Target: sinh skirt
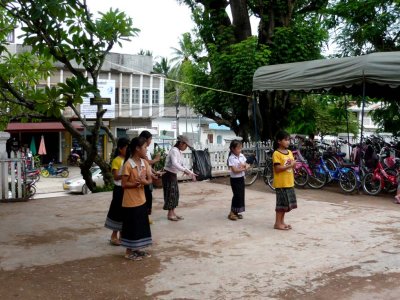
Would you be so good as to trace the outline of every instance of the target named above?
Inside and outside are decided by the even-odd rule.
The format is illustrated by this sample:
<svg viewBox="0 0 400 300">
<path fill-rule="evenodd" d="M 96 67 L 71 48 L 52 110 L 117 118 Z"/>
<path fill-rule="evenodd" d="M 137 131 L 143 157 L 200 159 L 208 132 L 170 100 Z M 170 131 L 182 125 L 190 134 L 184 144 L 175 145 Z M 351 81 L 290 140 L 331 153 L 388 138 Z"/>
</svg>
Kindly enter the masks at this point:
<svg viewBox="0 0 400 300">
<path fill-rule="evenodd" d="M 152 243 L 152 238 L 151 233 L 146 204 L 136 207 L 123 207 L 123 222 L 121 234 L 121 245 L 125 247 L 134 250 L 138 250 L 150 246 Z"/>
<path fill-rule="evenodd" d="M 163 189 L 164 200 L 164 204 L 163 209 L 166 210 L 171 210 L 177 207 L 178 206 L 179 198 L 179 190 L 178 185 L 177 174 L 170 172 L 167 171 L 162 177 Z"/>
<path fill-rule="evenodd" d="M 275 189 L 276 195 L 276 207 L 275 211 L 278 212 L 288 212 L 292 210 L 293 209 L 297 208 L 297 201 L 294 188 L 292 187 L 290 188 L 277 188 Z"/>
<path fill-rule="evenodd" d="M 111 203 L 109 209 L 105 223 L 105 227 L 111 230 L 116 231 L 121 231 L 122 227 L 122 206 L 123 192 L 123 188 L 120 186 L 115 185 L 113 190 L 113 194 Z"/>
</svg>

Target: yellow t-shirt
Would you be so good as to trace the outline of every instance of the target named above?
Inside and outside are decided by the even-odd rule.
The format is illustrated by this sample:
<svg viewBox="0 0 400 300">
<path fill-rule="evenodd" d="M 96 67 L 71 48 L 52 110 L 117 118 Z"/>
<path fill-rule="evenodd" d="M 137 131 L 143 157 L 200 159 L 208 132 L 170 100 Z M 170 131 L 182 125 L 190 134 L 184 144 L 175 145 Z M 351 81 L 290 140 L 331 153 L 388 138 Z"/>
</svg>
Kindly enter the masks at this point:
<svg viewBox="0 0 400 300">
<path fill-rule="evenodd" d="M 124 189 L 123 201 L 122 202 L 122 207 L 135 207 L 143 205 L 146 202 L 144 190 L 144 185 L 136 188 L 130 188 Z M 123 168 L 122 173 L 123 177 L 125 175 L 129 176 L 128 181 L 132 182 L 136 181 L 139 176 L 138 166 L 133 162 L 134 161 L 130 159 L 125 162 Z M 141 159 L 141 166 L 139 166 L 140 169 L 144 168 L 148 171 L 149 165 L 146 160 Z"/>
<path fill-rule="evenodd" d="M 122 167 L 124 163 L 124 158 L 118 156 L 112 160 L 111 168 L 112 172 L 114 170 L 118 170 L 118 174 L 121 175 Z M 121 186 L 121 180 L 114 180 L 114 184 L 118 186 Z"/>
<path fill-rule="evenodd" d="M 273 169 L 274 175 L 273 184 L 274 188 L 289 188 L 294 186 L 294 178 L 293 169 L 291 168 L 279 173 L 275 172 L 275 166 Z M 272 159 L 273 161 L 273 165 L 278 164 L 282 166 L 285 166 L 289 164 L 288 160 L 294 160 L 294 158 L 292 153 L 289 149 L 287 154 L 285 154 L 277 150 L 273 153 Z"/>
</svg>

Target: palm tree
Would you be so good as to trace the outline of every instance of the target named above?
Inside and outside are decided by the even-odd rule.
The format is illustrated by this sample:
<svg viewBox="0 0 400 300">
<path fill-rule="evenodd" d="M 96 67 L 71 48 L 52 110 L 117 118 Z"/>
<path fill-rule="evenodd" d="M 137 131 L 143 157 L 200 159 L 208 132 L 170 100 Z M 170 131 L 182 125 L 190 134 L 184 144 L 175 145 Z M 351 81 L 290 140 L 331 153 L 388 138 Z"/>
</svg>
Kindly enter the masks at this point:
<svg viewBox="0 0 400 300">
<path fill-rule="evenodd" d="M 171 67 L 170 62 L 169 62 L 167 57 L 159 57 L 161 58 L 160 62 L 156 62 L 154 66 L 153 67 L 153 71 L 157 73 L 162 74 L 167 77 L 168 77 L 169 74 L 171 70 Z"/>
</svg>

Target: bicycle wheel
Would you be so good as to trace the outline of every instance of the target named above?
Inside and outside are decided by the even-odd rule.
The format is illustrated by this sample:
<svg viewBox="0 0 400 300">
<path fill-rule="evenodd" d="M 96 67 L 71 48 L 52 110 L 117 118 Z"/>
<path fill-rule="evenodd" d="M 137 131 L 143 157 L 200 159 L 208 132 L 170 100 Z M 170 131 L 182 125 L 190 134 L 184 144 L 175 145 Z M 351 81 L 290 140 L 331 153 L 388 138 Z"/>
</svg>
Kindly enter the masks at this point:
<svg viewBox="0 0 400 300">
<path fill-rule="evenodd" d="M 311 188 L 318 189 L 322 188 L 326 183 L 327 181 L 327 176 L 324 170 L 318 166 L 314 166 L 311 170 L 312 170 L 312 174 L 309 176 L 308 180 L 308 184 Z"/>
<path fill-rule="evenodd" d="M 36 194 L 36 190 L 35 186 L 32 185 L 28 185 L 26 191 L 26 196 L 27 198 L 31 198 Z"/>
<path fill-rule="evenodd" d="M 303 187 L 307 184 L 309 176 L 307 170 L 304 166 L 299 166 L 294 169 L 294 181 L 296 186 Z"/>
<path fill-rule="evenodd" d="M 395 184 L 394 185 L 391 181 L 384 179 L 385 180 L 385 184 L 383 188 L 386 191 L 384 192 L 393 193 L 397 190 L 397 180 Z M 389 176 L 397 177 L 398 173 L 394 170 L 389 168 L 384 169 Z"/>
<path fill-rule="evenodd" d="M 343 191 L 348 192 L 346 193 L 351 193 L 356 189 L 357 185 L 357 177 L 354 170 L 353 169 L 345 168 L 341 168 L 341 173 L 339 179 L 339 184 Z"/>
<path fill-rule="evenodd" d="M 64 178 L 68 177 L 69 175 L 69 171 L 68 170 L 64 170 L 61 172 L 61 176 Z"/>
<path fill-rule="evenodd" d="M 328 159 L 323 159 L 325 160 L 326 166 L 330 171 L 335 171 L 338 167 L 339 169 L 340 165 L 336 163 L 334 159 L 332 158 L 326 158 Z"/>
<path fill-rule="evenodd" d="M 379 179 L 375 178 L 373 173 L 369 173 L 365 175 L 363 181 L 363 189 L 367 194 L 372 195 L 377 195 L 381 190 L 381 182 Z"/>
<path fill-rule="evenodd" d="M 41 175 L 46 178 L 49 177 L 50 174 L 48 170 L 47 169 L 43 169 L 42 171 L 41 169 Z"/>
<path fill-rule="evenodd" d="M 273 186 L 273 169 L 272 162 L 268 162 L 263 171 L 263 177 L 264 183 L 268 186 L 274 191 L 275 189 Z"/>
</svg>

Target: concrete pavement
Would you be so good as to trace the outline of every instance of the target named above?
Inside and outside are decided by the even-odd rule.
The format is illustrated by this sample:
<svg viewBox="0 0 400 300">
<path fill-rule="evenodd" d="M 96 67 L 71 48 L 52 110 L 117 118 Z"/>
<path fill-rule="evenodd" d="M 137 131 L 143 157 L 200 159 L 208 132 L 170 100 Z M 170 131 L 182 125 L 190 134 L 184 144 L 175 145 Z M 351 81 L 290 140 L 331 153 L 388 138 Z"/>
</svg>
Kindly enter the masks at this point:
<svg viewBox="0 0 400 300">
<path fill-rule="evenodd" d="M 298 200 L 299 208 L 287 214 L 286 221 L 294 227 L 289 231 L 273 230 L 275 195 L 269 193 L 246 190 L 246 210 L 243 221 L 228 221 L 227 216 L 230 206 L 231 192 L 228 186 L 206 182 L 180 183 L 181 199 L 177 212 L 185 216 L 185 220 L 177 222 L 168 221 L 162 207 L 162 189 L 154 190 L 154 202 L 152 231 L 154 244 L 151 250 L 153 256 L 145 261 L 131 263 L 133 268 L 148 268 L 153 263 L 159 266 L 146 273 L 140 281 L 142 296 L 151 299 L 384 299 L 397 299 L 400 292 L 398 284 L 379 286 L 375 278 L 384 276 L 387 285 L 391 277 L 399 279 L 400 271 L 400 210 L 361 206 L 348 202 L 336 204 L 302 199 Z M 10 274 L 94 258 L 113 257 L 112 264 L 119 265 L 126 262 L 122 257 L 124 249 L 110 246 L 108 242 L 110 232 L 103 227 L 111 196 L 111 192 L 87 195 L 69 196 L 32 200 L 28 202 L 0 204 L 0 274 Z M 118 290 L 112 298 L 131 299 L 125 290 Z M 8 287 L 0 280 L 0 294 L 4 295 Z M 25 286 L 19 294 L 23 296 L 29 290 Z M 41 298 L 52 299 L 50 293 Z M 100 296 L 90 299 L 108 299 Z M 359 282 L 349 287 L 349 282 Z M 68 298 L 75 299 L 74 293 Z M 318 292 L 319 297 L 312 298 Z M 335 288 L 335 284 L 343 284 Z"/>
</svg>

